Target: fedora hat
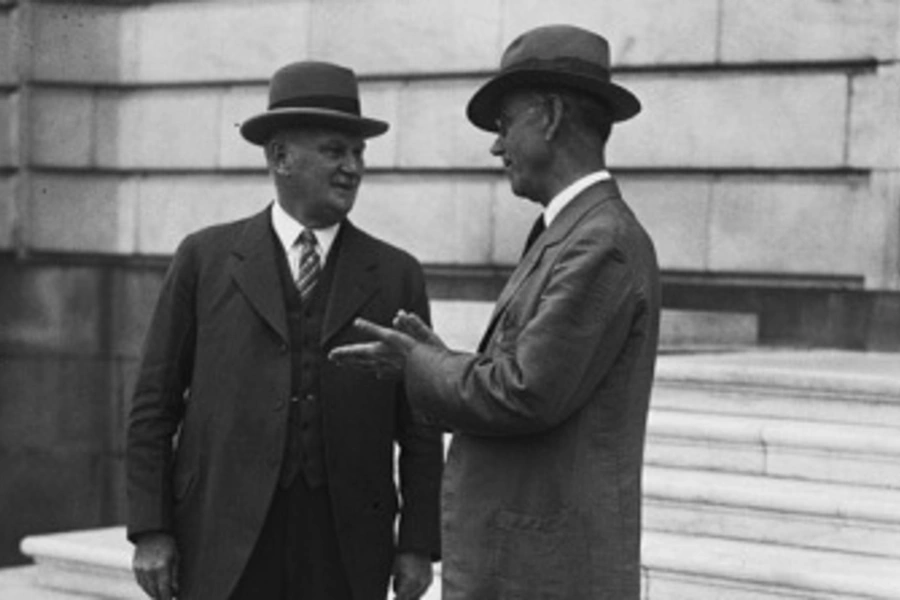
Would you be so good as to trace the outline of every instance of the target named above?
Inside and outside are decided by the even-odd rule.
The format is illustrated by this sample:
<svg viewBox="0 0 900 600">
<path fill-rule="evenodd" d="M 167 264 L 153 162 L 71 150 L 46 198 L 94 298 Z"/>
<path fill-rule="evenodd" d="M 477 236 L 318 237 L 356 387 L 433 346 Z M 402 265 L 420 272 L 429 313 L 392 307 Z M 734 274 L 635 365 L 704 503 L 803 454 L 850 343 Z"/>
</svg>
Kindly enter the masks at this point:
<svg viewBox="0 0 900 600">
<path fill-rule="evenodd" d="M 275 72 L 270 81 L 267 111 L 249 118 L 239 128 L 244 138 L 254 144 L 263 145 L 275 131 L 283 128 L 310 125 L 328 126 L 358 134 L 366 138 L 381 135 L 389 129 L 389 123 L 361 116 L 358 86 L 355 74 L 352 70 L 327 62 L 304 61 L 288 64 Z"/>
<path fill-rule="evenodd" d="M 582 92 L 604 103 L 609 108 L 613 121 L 623 121 L 636 115 L 642 107 L 634 94 L 611 81 L 609 44 L 605 38 L 590 31 L 570 25 L 548 25 L 527 31 L 512 42 L 502 56 L 499 72 L 476 92 L 467 106 L 467 116 L 474 125 L 488 131 L 497 131 L 496 121 L 503 96 L 513 90 L 530 87 L 541 88 L 563 88 Z"/>
</svg>

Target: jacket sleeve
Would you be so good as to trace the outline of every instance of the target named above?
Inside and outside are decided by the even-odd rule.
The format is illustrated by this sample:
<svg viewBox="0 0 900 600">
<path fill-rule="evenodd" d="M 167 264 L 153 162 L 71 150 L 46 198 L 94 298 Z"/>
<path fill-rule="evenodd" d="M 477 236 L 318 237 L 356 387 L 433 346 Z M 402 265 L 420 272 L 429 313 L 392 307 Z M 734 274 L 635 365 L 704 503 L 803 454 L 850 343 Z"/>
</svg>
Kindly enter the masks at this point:
<svg viewBox="0 0 900 600">
<path fill-rule="evenodd" d="M 611 236 L 583 236 L 568 242 L 555 261 L 539 294 L 532 314 L 517 314 L 524 307 L 510 305 L 493 332 L 491 340 L 484 354 L 459 353 L 418 345 L 409 358 L 406 370 L 407 392 L 427 416 L 449 430 L 488 436 L 519 435 L 537 433 L 554 427 L 580 408 L 612 368 L 626 341 L 634 314 L 634 277 L 622 251 L 616 247 Z"/>
<path fill-rule="evenodd" d="M 428 556 L 435 561 L 440 559 L 440 491 L 443 463 L 442 431 L 425 423 L 414 415 L 402 384 L 398 384 L 397 441 L 399 448 L 398 464 L 401 499 L 397 552 L 412 552 Z M 416 262 L 410 270 L 410 280 L 409 303 L 404 309 L 415 313 L 430 324 L 430 312 L 421 267 Z"/>
<path fill-rule="evenodd" d="M 191 249 L 191 238 L 187 238 L 178 249 L 164 279 L 159 297 L 146 337 L 129 415 L 126 438 L 126 477 L 128 510 L 127 535 L 132 542 L 142 533 L 153 531 L 173 531 L 172 461 L 174 440 L 183 416 L 185 397 L 189 392 L 196 335 L 195 302 L 196 271 Z"/>
</svg>

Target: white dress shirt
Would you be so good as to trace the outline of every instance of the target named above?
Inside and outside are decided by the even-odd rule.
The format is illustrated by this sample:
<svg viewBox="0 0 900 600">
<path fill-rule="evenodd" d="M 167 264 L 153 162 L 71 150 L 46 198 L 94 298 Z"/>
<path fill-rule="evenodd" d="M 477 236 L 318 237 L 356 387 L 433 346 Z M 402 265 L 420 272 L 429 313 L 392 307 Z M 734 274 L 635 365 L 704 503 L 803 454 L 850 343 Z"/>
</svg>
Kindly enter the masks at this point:
<svg viewBox="0 0 900 600">
<path fill-rule="evenodd" d="M 565 206 L 569 204 L 577 195 L 590 186 L 598 182 L 611 179 L 610 173 L 606 170 L 600 170 L 584 176 L 571 184 L 552 198 L 543 211 L 543 217 L 545 226 L 549 227 L 552 222 Z"/>
<path fill-rule="evenodd" d="M 271 211 L 272 225 L 286 255 L 293 279 L 297 279 L 301 248 L 296 242 L 299 235 L 305 227 L 284 210 L 276 200 Z M 332 226 L 320 229 L 309 228 L 316 235 L 316 250 L 323 268 L 340 227 L 340 222 Z"/>
</svg>

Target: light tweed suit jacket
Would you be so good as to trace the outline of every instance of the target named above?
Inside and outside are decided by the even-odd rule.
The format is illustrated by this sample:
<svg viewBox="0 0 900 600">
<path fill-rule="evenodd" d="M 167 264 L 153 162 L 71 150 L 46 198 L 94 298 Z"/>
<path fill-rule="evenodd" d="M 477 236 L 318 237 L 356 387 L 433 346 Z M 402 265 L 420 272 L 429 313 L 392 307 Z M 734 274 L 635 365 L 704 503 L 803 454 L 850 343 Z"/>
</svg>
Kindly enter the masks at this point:
<svg viewBox="0 0 900 600">
<path fill-rule="evenodd" d="M 406 374 L 407 392 L 428 417 L 454 433 L 445 470 L 442 501 L 444 599 L 544 599 L 638 600 L 640 583 L 641 477 L 647 413 L 657 351 L 660 298 L 657 261 L 651 240 L 623 201 L 613 180 L 591 186 L 564 208 L 515 270 L 499 299 L 479 355 L 419 347 L 409 358 Z"/>
</svg>

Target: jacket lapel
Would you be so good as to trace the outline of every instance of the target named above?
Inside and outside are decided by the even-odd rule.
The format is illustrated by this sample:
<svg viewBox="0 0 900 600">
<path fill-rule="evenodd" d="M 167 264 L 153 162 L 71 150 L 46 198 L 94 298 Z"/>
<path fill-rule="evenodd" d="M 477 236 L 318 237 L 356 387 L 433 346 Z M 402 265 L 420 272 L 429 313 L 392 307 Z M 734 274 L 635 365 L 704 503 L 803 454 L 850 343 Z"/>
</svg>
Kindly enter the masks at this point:
<svg viewBox="0 0 900 600">
<path fill-rule="evenodd" d="M 278 271 L 276 249 L 270 222 L 270 207 L 249 220 L 233 251 L 236 261 L 232 272 L 232 276 L 237 285 L 255 311 L 280 337 L 286 344 L 289 339 L 285 308 Z"/>
<path fill-rule="evenodd" d="M 609 198 L 620 197 L 619 189 L 614 180 L 605 180 L 588 187 L 572 200 L 557 216 L 551 224 L 532 246 L 519 263 L 501 292 L 488 325 L 478 347 L 478 352 L 482 352 L 486 349 L 500 318 L 523 284 L 541 263 L 544 253 L 550 248 L 562 242 L 586 213 Z"/>
<path fill-rule="evenodd" d="M 358 314 L 359 309 L 378 289 L 378 252 L 368 240 L 348 219 L 342 225 L 336 249 L 334 276 L 326 309 L 321 342 L 324 347 L 337 332 Z"/>
</svg>

